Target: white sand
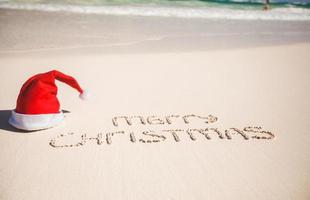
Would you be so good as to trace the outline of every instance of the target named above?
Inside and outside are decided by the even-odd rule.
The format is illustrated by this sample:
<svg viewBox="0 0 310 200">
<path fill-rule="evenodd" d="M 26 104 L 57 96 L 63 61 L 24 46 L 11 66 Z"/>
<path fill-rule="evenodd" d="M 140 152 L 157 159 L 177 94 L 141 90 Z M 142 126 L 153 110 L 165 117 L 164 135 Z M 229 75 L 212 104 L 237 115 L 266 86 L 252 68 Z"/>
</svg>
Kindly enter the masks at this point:
<svg viewBox="0 0 310 200">
<path fill-rule="evenodd" d="M 310 44 L 193 53 L 185 53 L 120 55 L 51 56 L 47 53 L 40 57 L 30 56 L 2 56 L 0 77 L 1 93 L 0 106 L 1 112 L 0 149 L 0 199 L 191 199 L 309 199 L 310 177 L 309 135 L 310 105 L 309 101 L 310 81 L 309 56 Z M 18 133 L 6 124 L 8 114 L 7 110 L 14 108 L 17 95 L 22 83 L 30 76 L 38 72 L 43 72 L 54 68 L 75 76 L 85 88 L 90 88 L 94 97 L 88 102 L 80 102 L 75 91 L 59 83 L 59 97 L 63 109 L 69 110 L 64 124 L 56 128 L 32 133 Z M 223 131 L 232 127 L 241 129 L 247 126 L 261 126 L 265 130 L 274 133 L 276 138 L 270 140 L 244 139 L 239 135 L 233 135 L 231 140 L 218 138 L 214 135 L 210 141 L 197 134 L 197 141 L 193 141 L 184 133 L 180 133 L 180 142 L 175 142 L 170 134 L 166 134 L 167 140 L 157 143 L 140 143 L 139 138 L 147 138 L 138 131 L 178 128 L 182 129 L 216 127 Z M 163 116 L 172 114 L 195 114 L 203 116 L 211 114 L 219 118 L 214 124 L 205 124 L 198 120 L 193 120 L 188 125 L 180 120 L 170 125 L 142 125 L 136 124 L 129 126 L 122 122 L 117 128 L 112 123 L 112 117 L 122 115 Z M 89 137 L 95 137 L 99 133 L 105 134 L 110 131 L 126 131 L 125 135 L 116 135 L 112 137 L 112 142 L 109 146 L 104 139 L 100 146 L 94 141 L 87 141 L 83 146 L 75 147 L 54 148 L 48 144 L 54 139 L 65 144 L 74 144 L 78 142 L 80 135 L 85 134 Z M 136 132 L 137 143 L 130 142 L 129 131 Z M 74 137 L 56 138 L 61 134 L 71 133 L 75 133 Z"/>
</svg>

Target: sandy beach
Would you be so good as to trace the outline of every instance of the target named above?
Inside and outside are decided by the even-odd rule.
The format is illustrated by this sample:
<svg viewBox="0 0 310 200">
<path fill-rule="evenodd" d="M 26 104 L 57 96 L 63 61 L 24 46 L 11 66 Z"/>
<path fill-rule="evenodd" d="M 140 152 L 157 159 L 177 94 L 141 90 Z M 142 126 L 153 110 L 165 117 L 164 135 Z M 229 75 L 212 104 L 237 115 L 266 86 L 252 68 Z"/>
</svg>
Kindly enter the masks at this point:
<svg viewBox="0 0 310 200">
<path fill-rule="evenodd" d="M 214 20 L 162 18 L 150 17 L 146 18 L 102 15 L 86 15 L 66 13 L 0 9 L 0 57 L 1 63 L 0 86 L 0 200 L 30 199 L 114 199 L 153 199 L 181 200 L 190 199 L 264 199 L 273 200 L 292 199 L 305 200 L 310 198 L 310 149 L 309 145 L 310 97 L 310 49 L 309 22 Z M 41 131 L 25 133 L 12 127 L 7 123 L 11 110 L 15 108 L 17 96 L 22 85 L 31 75 L 56 69 L 76 77 L 83 86 L 91 91 L 93 97 L 87 101 L 80 101 L 76 92 L 60 82 L 58 98 L 65 113 L 65 122 L 57 127 Z"/>
</svg>

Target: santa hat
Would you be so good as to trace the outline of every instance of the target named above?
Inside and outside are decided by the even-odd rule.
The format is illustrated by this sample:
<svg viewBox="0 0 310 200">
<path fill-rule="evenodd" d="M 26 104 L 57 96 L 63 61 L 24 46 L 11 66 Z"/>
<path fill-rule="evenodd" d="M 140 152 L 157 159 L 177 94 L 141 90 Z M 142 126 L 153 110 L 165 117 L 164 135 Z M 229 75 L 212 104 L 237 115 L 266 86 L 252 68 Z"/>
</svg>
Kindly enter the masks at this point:
<svg viewBox="0 0 310 200">
<path fill-rule="evenodd" d="M 86 99 L 89 95 L 86 91 L 81 88 L 76 80 L 72 77 L 55 70 L 49 72 L 35 75 L 27 80 L 22 87 L 19 94 L 17 101 L 16 109 L 12 111 L 12 114 L 9 120 L 9 123 L 16 128 L 29 131 L 45 129 L 53 127 L 57 125 L 64 120 L 64 115 L 60 108 L 60 104 L 57 98 L 57 91 L 58 89 L 55 83 L 55 79 L 56 80 L 63 82 L 67 84 L 78 91 L 81 99 Z"/>
</svg>

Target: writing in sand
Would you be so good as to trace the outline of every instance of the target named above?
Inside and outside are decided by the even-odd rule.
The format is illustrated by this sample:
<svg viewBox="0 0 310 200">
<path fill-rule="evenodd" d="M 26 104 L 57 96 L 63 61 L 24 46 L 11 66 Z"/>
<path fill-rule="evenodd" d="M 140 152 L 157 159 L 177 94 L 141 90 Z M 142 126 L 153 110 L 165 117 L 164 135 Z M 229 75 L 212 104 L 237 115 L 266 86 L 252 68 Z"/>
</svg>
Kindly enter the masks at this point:
<svg viewBox="0 0 310 200">
<path fill-rule="evenodd" d="M 268 140 L 276 138 L 272 132 L 264 130 L 259 126 L 246 126 L 242 128 L 237 128 L 233 127 L 225 129 L 221 129 L 216 127 L 202 127 L 172 128 L 168 125 L 178 124 L 176 125 L 184 124 L 191 125 L 191 123 L 200 123 L 203 125 L 211 124 L 217 122 L 218 118 L 212 115 L 202 116 L 191 114 L 189 115 L 170 115 L 161 117 L 159 116 L 120 116 L 112 118 L 112 123 L 114 127 L 119 128 L 120 126 L 124 126 L 128 127 L 136 125 L 136 126 L 159 125 L 161 129 L 135 130 L 137 131 L 129 130 L 128 131 L 122 130 L 116 130 L 103 132 L 99 133 L 95 136 L 91 136 L 86 133 L 77 133 L 71 132 L 64 134 L 60 134 L 50 140 L 50 146 L 55 148 L 80 147 L 89 144 L 99 145 L 108 144 L 108 145 L 112 144 L 114 137 L 124 137 L 128 138 L 128 141 L 132 143 L 158 143 L 170 140 L 175 142 L 179 142 L 181 141 L 180 137 L 185 135 L 187 139 L 195 141 L 199 138 L 210 140 L 214 138 L 225 140 L 230 140 L 237 137 L 245 140 L 256 139 L 264 139 Z"/>
</svg>

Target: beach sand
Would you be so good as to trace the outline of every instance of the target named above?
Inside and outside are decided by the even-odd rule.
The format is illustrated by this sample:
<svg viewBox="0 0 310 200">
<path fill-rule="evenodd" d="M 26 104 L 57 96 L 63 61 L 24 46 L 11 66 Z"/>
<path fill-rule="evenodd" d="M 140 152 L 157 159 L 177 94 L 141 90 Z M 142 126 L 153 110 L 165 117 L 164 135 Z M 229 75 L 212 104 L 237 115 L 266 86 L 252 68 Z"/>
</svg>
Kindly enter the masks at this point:
<svg viewBox="0 0 310 200">
<path fill-rule="evenodd" d="M 32 199 L 155 199 L 278 199 L 310 199 L 310 138 L 309 134 L 310 108 L 310 62 L 309 58 L 310 46 L 307 22 L 257 22 L 168 19 L 87 15 L 1 10 L 0 18 L 4 29 L 0 29 L 0 58 L 1 62 L 0 81 L 0 199 Z M 41 131 L 25 133 L 11 127 L 7 123 L 11 110 L 15 108 L 17 96 L 22 85 L 31 75 L 56 69 L 76 77 L 82 87 L 91 90 L 92 98 L 87 101 L 79 101 L 78 94 L 71 88 L 59 82 L 58 97 L 66 116 L 64 123 L 57 127 Z M 214 131 L 207 135 L 196 132 L 206 128 L 220 132 L 222 139 Z M 130 126 L 121 116 L 132 117 Z M 228 35 L 230 27 L 235 27 L 234 36 Z M 248 35 L 239 34 L 247 30 Z M 222 37 L 213 36 L 222 33 Z"/>
</svg>

